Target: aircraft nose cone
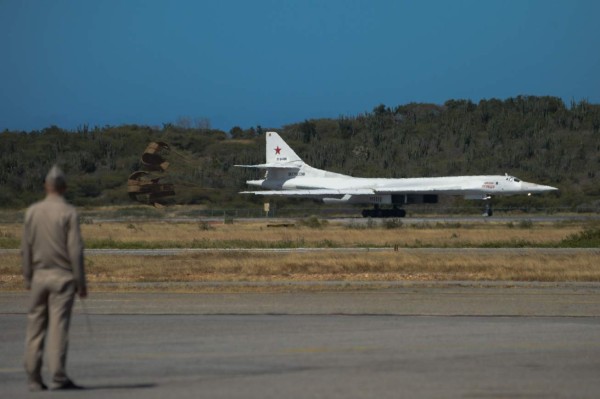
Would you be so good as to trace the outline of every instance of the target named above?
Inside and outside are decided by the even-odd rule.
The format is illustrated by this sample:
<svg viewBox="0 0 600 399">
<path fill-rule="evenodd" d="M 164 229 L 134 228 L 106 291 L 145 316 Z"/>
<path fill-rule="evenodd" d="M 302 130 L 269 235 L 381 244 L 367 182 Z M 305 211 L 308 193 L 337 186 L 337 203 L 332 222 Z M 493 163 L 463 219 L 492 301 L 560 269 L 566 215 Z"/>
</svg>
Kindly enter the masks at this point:
<svg viewBox="0 0 600 399">
<path fill-rule="evenodd" d="M 558 191 L 558 188 L 550 186 L 545 185 L 541 185 L 533 183 L 527 183 L 523 182 L 522 188 L 531 193 L 540 193 L 554 191 Z"/>
</svg>

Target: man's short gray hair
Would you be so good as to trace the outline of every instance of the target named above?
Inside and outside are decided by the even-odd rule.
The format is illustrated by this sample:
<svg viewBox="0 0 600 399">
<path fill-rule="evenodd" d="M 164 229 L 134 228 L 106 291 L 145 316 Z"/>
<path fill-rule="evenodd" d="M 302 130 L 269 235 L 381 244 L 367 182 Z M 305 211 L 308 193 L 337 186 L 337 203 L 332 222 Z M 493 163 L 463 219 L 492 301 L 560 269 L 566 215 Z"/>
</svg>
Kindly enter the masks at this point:
<svg viewBox="0 0 600 399">
<path fill-rule="evenodd" d="M 63 171 L 55 164 L 52 167 L 46 176 L 45 183 L 50 186 L 56 190 L 66 189 L 66 177 Z"/>
</svg>

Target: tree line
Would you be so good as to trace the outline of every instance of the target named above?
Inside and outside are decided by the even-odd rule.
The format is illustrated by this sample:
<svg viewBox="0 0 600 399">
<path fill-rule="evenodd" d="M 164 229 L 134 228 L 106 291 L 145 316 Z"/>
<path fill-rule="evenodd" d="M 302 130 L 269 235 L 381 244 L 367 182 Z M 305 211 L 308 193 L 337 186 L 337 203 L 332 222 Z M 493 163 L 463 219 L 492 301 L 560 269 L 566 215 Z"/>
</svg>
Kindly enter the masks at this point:
<svg viewBox="0 0 600 399">
<path fill-rule="evenodd" d="M 210 122 L 196 123 L 166 123 L 161 126 L 128 125 L 96 127 L 83 126 L 73 131 L 53 126 L 37 131 L 4 131 L 0 133 L 0 207 L 21 208 L 42 197 L 42 181 L 52 163 L 61 165 L 70 178 L 69 200 L 77 205 L 96 206 L 131 203 L 127 193 L 127 177 L 141 168 L 140 157 L 149 141 L 164 141 L 171 146 L 169 178 L 175 183 L 177 194 L 167 202 L 183 204 L 203 204 L 214 208 L 255 207 L 262 200 L 236 194 L 245 188 L 245 180 L 258 178 L 258 172 L 234 167 L 235 164 L 254 164 L 264 162 L 264 131 L 277 130 L 305 161 L 315 167 L 355 176 L 372 177 L 408 177 L 508 173 L 526 180 L 560 187 L 559 193 L 534 199 L 539 206 L 598 207 L 600 202 L 600 105 L 582 101 L 566 105 L 557 97 L 519 96 L 514 98 L 481 100 L 477 103 L 467 100 L 449 100 L 442 104 L 411 103 L 392 107 L 381 104 L 362 114 L 335 118 L 306 120 L 277 128 L 235 126 L 228 132 L 210 128 Z M 524 201 L 523 197 L 508 197 L 503 203 L 517 206 Z"/>
</svg>

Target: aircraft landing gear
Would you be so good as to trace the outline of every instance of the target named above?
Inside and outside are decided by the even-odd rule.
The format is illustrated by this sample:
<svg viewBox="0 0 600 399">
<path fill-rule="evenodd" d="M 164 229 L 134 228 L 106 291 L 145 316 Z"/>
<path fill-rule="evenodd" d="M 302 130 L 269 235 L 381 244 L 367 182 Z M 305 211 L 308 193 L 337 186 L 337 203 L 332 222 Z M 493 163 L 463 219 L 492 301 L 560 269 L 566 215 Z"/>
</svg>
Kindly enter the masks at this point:
<svg viewBox="0 0 600 399">
<path fill-rule="evenodd" d="M 406 212 L 404 209 L 400 209 L 395 206 L 391 209 L 380 209 L 378 205 L 375 205 L 373 210 L 365 209 L 361 212 L 363 217 L 382 218 L 386 218 L 395 217 L 400 218 L 406 216 Z"/>
<path fill-rule="evenodd" d="M 493 215 L 493 211 L 491 203 L 487 203 L 483 213 L 482 216 L 486 217 L 490 217 Z"/>
</svg>

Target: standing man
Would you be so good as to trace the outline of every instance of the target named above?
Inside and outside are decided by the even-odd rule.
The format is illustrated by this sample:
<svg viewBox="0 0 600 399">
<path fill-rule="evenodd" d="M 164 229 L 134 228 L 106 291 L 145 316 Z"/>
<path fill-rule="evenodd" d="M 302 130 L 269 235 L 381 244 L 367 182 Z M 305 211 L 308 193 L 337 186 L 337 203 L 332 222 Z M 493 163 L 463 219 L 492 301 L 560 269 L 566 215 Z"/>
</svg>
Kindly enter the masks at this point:
<svg viewBox="0 0 600 399">
<path fill-rule="evenodd" d="M 75 208 L 67 203 L 63 196 L 67 188 L 65 175 L 55 164 L 48 173 L 45 179 L 46 198 L 30 206 L 26 211 L 21 248 L 23 273 L 26 288 L 31 291 L 31 296 L 26 337 L 25 364 L 30 391 L 46 390 L 41 374 L 44 345 L 47 333 L 47 358 L 50 372 L 52 376 L 51 389 L 82 389 L 68 378 L 65 370 L 68 345 L 68 332 L 73 304 L 76 292 L 81 298 L 87 297 L 87 292 L 83 258 L 83 242 L 81 237 L 77 214 Z"/>
</svg>

